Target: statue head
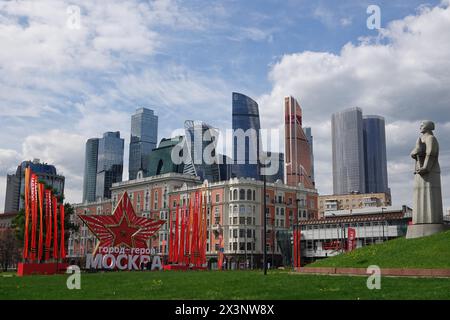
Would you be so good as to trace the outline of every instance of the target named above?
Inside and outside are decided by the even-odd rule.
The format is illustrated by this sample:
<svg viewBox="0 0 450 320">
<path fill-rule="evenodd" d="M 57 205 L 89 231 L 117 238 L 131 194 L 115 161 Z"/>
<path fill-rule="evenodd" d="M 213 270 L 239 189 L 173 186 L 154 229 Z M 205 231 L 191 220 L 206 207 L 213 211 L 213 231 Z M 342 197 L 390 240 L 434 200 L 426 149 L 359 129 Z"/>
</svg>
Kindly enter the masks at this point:
<svg viewBox="0 0 450 320">
<path fill-rule="evenodd" d="M 421 133 L 430 132 L 432 132 L 435 128 L 434 122 L 428 120 L 421 122 L 420 131 Z"/>
</svg>

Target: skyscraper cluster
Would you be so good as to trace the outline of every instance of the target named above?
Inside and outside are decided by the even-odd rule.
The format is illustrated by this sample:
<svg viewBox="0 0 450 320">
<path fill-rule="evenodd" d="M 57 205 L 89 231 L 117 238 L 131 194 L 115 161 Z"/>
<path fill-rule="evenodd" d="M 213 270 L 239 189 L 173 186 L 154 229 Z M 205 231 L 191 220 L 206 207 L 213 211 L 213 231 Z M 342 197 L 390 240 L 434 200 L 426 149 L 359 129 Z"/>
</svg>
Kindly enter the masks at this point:
<svg viewBox="0 0 450 320">
<path fill-rule="evenodd" d="M 356 107 L 332 114 L 332 143 L 333 165 L 333 193 L 337 195 L 341 194 L 358 193 L 390 193 L 388 185 L 386 151 L 385 122 L 383 117 L 370 115 L 364 117 L 361 109 Z"/>
</svg>

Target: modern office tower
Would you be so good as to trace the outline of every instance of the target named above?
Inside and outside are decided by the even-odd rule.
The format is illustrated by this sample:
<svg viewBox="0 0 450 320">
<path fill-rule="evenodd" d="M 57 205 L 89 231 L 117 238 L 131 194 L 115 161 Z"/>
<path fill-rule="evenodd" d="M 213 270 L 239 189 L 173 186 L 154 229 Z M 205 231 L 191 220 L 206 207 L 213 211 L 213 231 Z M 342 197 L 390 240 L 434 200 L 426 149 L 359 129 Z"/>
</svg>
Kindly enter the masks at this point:
<svg viewBox="0 0 450 320">
<path fill-rule="evenodd" d="M 64 195 L 64 191 L 65 177 L 57 174 L 55 166 L 44 163 L 40 163 L 40 159 L 35 159 L 32 161 L 24 161 L 18 166 L 15 174 L 7 175 L 7 185 L 5 203 L 5 212 L 17 212 L 24 208 L 24 201 L 21 196 L 24 192 L 25 188 L 25 168 L 30 167 L 32 172 L 37 175 L 38 181 L 42 181 L 47 185 L 53 187 L 57 194 Z"/>
<path fill-rule="evenodd" d="M 234 135 L 233 138 L 233 155 L 232 176 L 235 177 L 254 178 L 260 180 L 259 152 L 260 144 L 260 122 L 258 104 L 251 98 L 239 93 L 233 92 L 232 95 L 232 127 Z"/>
<path fill-rule="evenodd" d="M 85 166 L 84 170 L 83 191 L 83 203 L 88 202 L 94 202 L 96 199 L 96 189 L 97 171 L 98 153 L 99 139 L 97 138 L 87 139 L 85 151 Z"/>
<path fill-rule="evenodd" d="M 333 114 L 331 123 L 332 127 L 332 143 L 333 165 L 333 192 L 335 195 L 348 194 L 354 192 L 364 193 L 365 189 L 365 176 L 364 153 L 363 125 L 362 110 L 356 107 Z"/>
<path fill-rule="evenodd" d="M 120 138 L 120 132 L 106 132 L 99 141 L 98 148 L 97 179 L 96 184 L 96 199 L 110 199 L 111 195 L 110 189 L 113 183 L 120 182 L 122 181 L 123 167 L 124 143 L 124 139 Z"/>
<path fill-rule="evenodd" d="M 133 180 L 136 179 L 137 173 L 141 170 L 143 170 L 145 175 L 148 168 L 148 158 L 152 151 L 157 145 L 158 117 L 154 115 L 154 111 L 146 108 L 140 108 L 132 115 L 131 122 L 131 133 L 129 155 L 129 180 Z"/>
<path fill-rule="evenodd" d="M 374 115 L 363 116 L 364 155 L 365 169 L 365 193 L 390 193 L 388 186 L 387 166 L 386 147 L 385 125 L 385 121 L 383 117 Z"/>
<path fill-rule="evenodd" d="M 218 155 L 217 156 L 216 151 L 218 136 L 218 131 L 204 122 L 188 120 L 185 123 L 185 141 L 188 153 L 185 158 L 184 173 L 198 176 L 203 180 L 207 180 L 210 182 L 215 182 L 220 181 L 220 171 Z"/>
<path fill-rule="evenodd" d="M 301 183 L 308 188 L 314 188 L 314 182 L 312 174 L 311 151 L 310 145 L 302 127 L 302 111 L 300 106 L 296 99 L 290 96 L 291 97 L 285 97 L 285 184 L 292 186 L 296 186 Z"/>
<path fill-rule="evenodd" d="M 315 181 L 314 166 L 314 157 L 313 144 L 313 140 L 312 131 L 310 127 L 305 127 L 304 129 L 305 135 L 308 141 L 310 147 L 311 163 L 311 178 L 313 182 Z"/>
<path fill-rule="evenodd" d="M 148 157 L 148 162 L 149 164 L 146 176 L 150 177 L 170 173 L 183 173 L 184 163 L 175 164 L 172 159 L 172 151 L 176 146 L 181 144 L 184 140 L 184 136 L 179 136 L 167 139 L 163 138 L 159 144 L 158 148 L 154 149 Z"/>
<path fill-rule="evenodd" d="M 275 183 L 279 179 L 282 183 L 284 180 L 284 165 L 285 167 L 284 158 L 284 153 L 282 153 L 268 152 L 268 157 L 273 158 L 271 159 L 276 159 L 278 168 L 277 172 L 273 175 L 269 175 L 266 177 L 267 179 L 266 181 L 269 183 Z"/>
</svg>

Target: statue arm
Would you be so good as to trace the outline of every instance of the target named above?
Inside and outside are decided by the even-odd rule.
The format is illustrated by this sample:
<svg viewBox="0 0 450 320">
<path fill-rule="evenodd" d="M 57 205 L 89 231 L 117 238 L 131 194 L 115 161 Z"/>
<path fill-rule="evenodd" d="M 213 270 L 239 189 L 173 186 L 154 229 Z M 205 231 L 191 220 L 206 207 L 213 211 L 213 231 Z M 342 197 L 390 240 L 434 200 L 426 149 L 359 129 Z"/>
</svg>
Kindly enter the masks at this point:
<svg viewBox="0 0 450 320">
<path fill-rule="evenodd" d="M 421 141 L 419 140 L 421 139 L 420 136 L 416 142 L 416 145 L 414 149 L 412 150 L 411 154 L 410 154 L 413 159 L 416 159 L 419 152 L 420 146 Z"/>
</svg>

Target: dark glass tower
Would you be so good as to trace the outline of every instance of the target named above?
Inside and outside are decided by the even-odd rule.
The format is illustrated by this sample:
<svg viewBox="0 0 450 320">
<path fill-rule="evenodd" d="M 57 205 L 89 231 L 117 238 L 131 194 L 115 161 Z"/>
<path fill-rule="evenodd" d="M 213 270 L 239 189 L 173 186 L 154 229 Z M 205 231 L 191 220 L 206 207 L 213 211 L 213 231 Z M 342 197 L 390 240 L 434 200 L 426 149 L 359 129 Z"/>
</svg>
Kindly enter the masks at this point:
<svg viewBox="0 0 450 320">
<path fill-rule="evenodd" d="M 258 162 L 260 143 L 260 122 L 258 104 L 251 98 L 239 93 L 233 92 L 232 95 L 232 127 L 234 135 L 233 136 L 233 154 L 232 177 L 242 177 L 260 179 L 259 165 Z"/>
<path fill-rule="evenodd" d="M 83 186 L 83 202 L 94 202 L 96 198 L 96 190 L 97 170 L 98 154 L 99 138 L 94 138 L 87 140 L 86 144 L 85 153 L 85 164 Z"/>
<path fill-rule="evenodd" d="M 363 117 L 364 150 L 365 174 L 365 179 L 366 193 L 389 193 L 388 183 L 386 149 L 385 122 L 384 118 L 380 116 L 371 115 Z"/>
<path fill-rule="evenodd" d="M 5 212 L 17 212 L 24 208 L 24 200 L 21 195 L 23 195 L 25 191 L 25 170 L 28 166 L 33 173 L 37 175 L 39 181 L 43 181 L 46 184 L 54 189 L 58 195 L 64 195 L 64 191 L 65 177 L 57 174 L 57 171 L 55 166 L 44 163 L 40 163 L 40 159 L 35 159 L 32 161 L 24 161 L 18 166 L 15 174 L 7 175 L 7 184 L 5 202 Z"/>
<path fill-rule="evenodd" d="M 107 199 L 111 199 L 111 191 L 110 189 L 113 183 L 120 182 L 122 181 L 123 167 L 124 143 L 124 139 L 120 138 L 120 132 L 106 132 L 99 141 L 98 150 L 97 176 L 96 187 L 96 198 Z"/>
<path fill-rule="evenodd" d="M 148 160 L 152 150 L 156 148 L 157 144 L 158 121 L 158 117 L 154 115 L 154 111 L 146 108 L 141 108 L 136 110 L 136 113 L 132 115 L 131 122 L 131 131 L 129 157 L 129 179 L 132 180 L 136 179 L 138 171 L 143 170 L 145 175 L 147 175 L 148 167 Z"/>
</svg>

